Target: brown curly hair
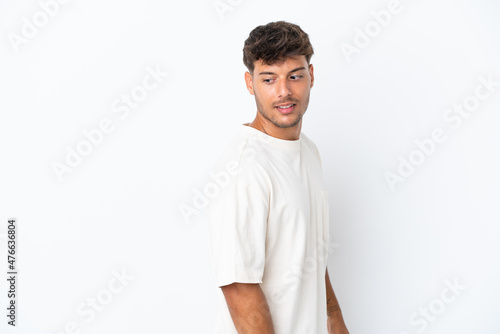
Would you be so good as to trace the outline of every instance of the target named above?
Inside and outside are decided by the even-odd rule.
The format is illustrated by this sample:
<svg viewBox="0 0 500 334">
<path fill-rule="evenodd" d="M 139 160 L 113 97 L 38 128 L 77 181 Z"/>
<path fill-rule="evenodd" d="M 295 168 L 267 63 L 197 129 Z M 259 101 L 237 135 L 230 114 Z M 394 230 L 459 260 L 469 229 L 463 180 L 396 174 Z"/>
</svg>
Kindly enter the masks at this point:
<svg viewBox="0 0 500 334">
<path fill-rule="evenodd" d="M 289 57 L 304 55 L 308 64 L 314 52 L 308 36 L 298 25 L 283 21 L 271 22 L 265 25 L 261 25 L 252 30 L 249 35 L 244 44 L 243 53 L 243 62 L 251 74 L 253 74 L 254 66 L 254 62 L 260 60 L 267 65 L 271 65 L 283 61 Z"/>
</svg>

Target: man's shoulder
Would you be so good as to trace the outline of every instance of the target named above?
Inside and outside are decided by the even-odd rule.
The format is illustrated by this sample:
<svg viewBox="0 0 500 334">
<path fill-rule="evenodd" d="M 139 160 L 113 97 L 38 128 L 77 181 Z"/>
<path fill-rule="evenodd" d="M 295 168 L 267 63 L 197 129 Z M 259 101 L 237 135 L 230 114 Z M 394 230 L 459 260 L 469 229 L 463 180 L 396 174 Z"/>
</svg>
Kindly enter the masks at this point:
<svg viewBox="0 0 500 334">
<path fill-rule="evenodd" d="M 303 132 L 301 132 L 300 136 L 303 142 L 310 146 L 311 147 L 315 149 L 317 149 L 315 142 L 307 135 Z"/>
<path fill-rule="evenodd" d="M 230 141 L 223 150 L 216 162 L 216 168 L 226 164 L 231 161 L 239 164 L 243 160 L 244 161 L 249 160 L 248 157 L 253 157 L 255 149 L 251 138 L 248 133 L 246 133 L 240 130 Z"/>
<path fill-rule="evenodd" d="M 240 129 L 240 130 L 224 149 L 216 161 L 213 167 L 213 172 L 224 171 L 233 176 L 238 176 L 236 179 L 260 177 L 265 177 L 267 174 L 265 166 L 268 156 L 265 151 L 265 146 L 250 132 Z"/>
<path fill-rule="evenodd" d="M 214 206 L 216 202 L 219 208 L 234 200 L 235 196 L 242 191 L 251 190 L 254 194 L 260 196 L 263 200 L 263 204 L 268 202 L 271 184 L 267 164 L 259 147 L 259 143 L 254 142 L 251 137 L 244 132 L 246 131 L 240 131 L 231 141 L 217 160 L 210 174 L 212 179 L 217 180 L 220 194 L 210 201 L 210 206 Z"/>
<path fill-rule="evenodd" d="M 322 164 L 321 160 L 321 156 L 319 150 L 316 145 L 314 141 L 304 133 L 302 131 L 301 136 L 301 138 L 306 147 L 313 152 L 320 164 L 321 165 Z"/>
</svg>

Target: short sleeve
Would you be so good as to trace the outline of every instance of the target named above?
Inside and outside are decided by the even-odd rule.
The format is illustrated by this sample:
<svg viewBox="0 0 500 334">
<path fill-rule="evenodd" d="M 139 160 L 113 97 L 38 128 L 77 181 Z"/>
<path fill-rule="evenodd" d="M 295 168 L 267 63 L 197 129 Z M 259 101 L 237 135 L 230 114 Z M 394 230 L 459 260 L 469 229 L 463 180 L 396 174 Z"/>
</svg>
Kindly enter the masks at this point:
<svg viewBox="0 0 500 334">
<path fill-rule="evenodd" d="M 208 227 L 210 255 L 214 272 L 215 281 L 218 287 L 236 282 L 245 283 L 262 283 L 266 255 L 265 251 L 269 203 L 258 186 L 252 186 L 251 182 L 241 177 L 236 177 L 218 192 L 209 202 L 206 213 L 206 219 Z"/>
</svg>

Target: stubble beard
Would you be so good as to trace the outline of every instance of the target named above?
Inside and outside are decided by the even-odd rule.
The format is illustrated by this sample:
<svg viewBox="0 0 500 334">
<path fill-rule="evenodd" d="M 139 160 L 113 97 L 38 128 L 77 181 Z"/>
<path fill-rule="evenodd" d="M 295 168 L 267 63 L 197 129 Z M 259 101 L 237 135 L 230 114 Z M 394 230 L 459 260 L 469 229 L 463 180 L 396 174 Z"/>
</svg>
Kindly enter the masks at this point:
<svg viewBox="0 0 500 334">
<path fill-rule="evenodd" d="M 269 121 L 274 125 L 279 128 L 288 128 L 296 126 L 301 121 L 302 117 L 306 111 L 309 103 L 310 92 L 309 91 L 304 101 L 304 107 L 305 105 L 303 112 L 299 111 L 295 119 L 291 122 L 280 122 L 272 117 L 270 117 L 261 103 L 256 93 L 254 92 L 255 99 L 258 111 L 260 115 Z M 293 113 L 298 112 L 295 109 Z M 271 107 L 274 112 L 274 107 Z M 283 102 L 285 103 L 289 101 Z"/>
</svg>

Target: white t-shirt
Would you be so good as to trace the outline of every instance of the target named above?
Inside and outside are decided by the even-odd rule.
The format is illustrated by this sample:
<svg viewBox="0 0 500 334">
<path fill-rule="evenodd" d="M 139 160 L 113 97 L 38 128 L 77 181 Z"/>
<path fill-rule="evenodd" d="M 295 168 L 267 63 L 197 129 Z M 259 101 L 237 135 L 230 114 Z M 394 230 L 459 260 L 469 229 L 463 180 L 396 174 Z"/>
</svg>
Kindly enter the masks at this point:
<svg viewBox="0 0 500 334">
<path fill-rule="evenodd" d="M 325 273 L 328 254 L 329 224 L 328 199 L 323 177 L 320 155 L 314 143 L 302 132 L 298 140 L 286 140 L 275 138 L 242 123 L 240 132 L 221 156 L 212 172 L 213 184 L 213 194 L 207 206 L 206 217 L 208 225 L 209 248 L 219 299 L 219 313 L 216 321 L 215 334 L 237 334 L 223 294 L 219 287 L 235 282 L 248 283 L 260 283 L 270 309 L 276 334 L 327 334 Z"/>
</svg>

